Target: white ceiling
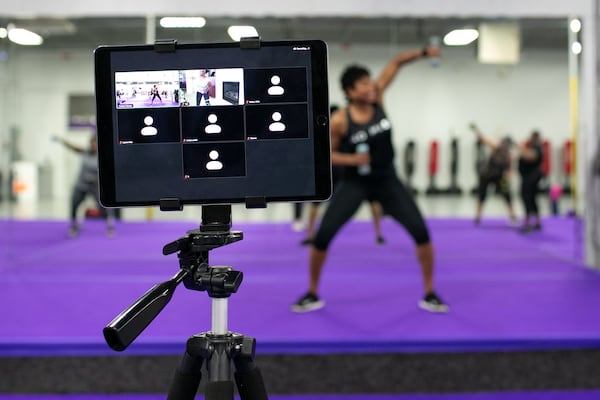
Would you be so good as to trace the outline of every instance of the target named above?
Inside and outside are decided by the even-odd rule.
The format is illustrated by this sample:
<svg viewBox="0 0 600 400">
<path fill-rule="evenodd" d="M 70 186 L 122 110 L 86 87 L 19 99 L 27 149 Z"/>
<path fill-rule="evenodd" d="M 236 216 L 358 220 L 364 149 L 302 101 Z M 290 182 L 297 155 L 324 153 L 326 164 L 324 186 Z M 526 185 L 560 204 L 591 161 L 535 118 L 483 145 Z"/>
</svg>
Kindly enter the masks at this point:
<svg viewBox="0 0 600 400">
<path fill-rule="evenodd" d="M 72 17 L 115 16 L 196 14 L 205 16 L 292 17 L 384 17 L 470 17 L 474 16 L 491 17 L 563 17 L 575 15 L 584 16 L 593 16 L 596 9 L 596 0 L 452 0 L 310 0 L 296 1 L 274 0 L 231 0 L 216 2 L 185 0 L 156 1 L 152 0 L 74 0 L 3 0 L 0 12 L 4 15 L 25 17 L 38 16 L 68 16 Z"/>
<path fill-rule="evenodd" d="M 208 17 L 205 27 L 198 29 L 165 29 L 156 24 L 156 39 L 176 39 L 180 42 L 225 42 L 230 40 L 226 32 L 228 26 L 234 24 L 248 24 L 256 26 L 263 40 L 305 39 L 320 39 L 330 43 L 377 44 L 425 44 L 431 36 L 442 36 L 452 29 L 464 27 L 477 27 L 481 22 L 517 20 L 521 28 L 521 40 L 523 48 L 567 48 L 567 18 L 522 18 L 518 19 L 496 18 L 408 18 L 308 17 L 274 17 L 254 18 Z M 0 16 L 0 27 L 12 23 L 19 27 L 25 27 L 42 35 L 45 41 L 42 47 L 52 49 L 87 48 L 92 49 L 102 44 L 142 44 L 146 42 L 147 18 L 142 16 L 135 17 L 35 18 L 12 18 Z M 0 45 L 8 46 L 8 39 L 2 39 Z"/>
</svg>

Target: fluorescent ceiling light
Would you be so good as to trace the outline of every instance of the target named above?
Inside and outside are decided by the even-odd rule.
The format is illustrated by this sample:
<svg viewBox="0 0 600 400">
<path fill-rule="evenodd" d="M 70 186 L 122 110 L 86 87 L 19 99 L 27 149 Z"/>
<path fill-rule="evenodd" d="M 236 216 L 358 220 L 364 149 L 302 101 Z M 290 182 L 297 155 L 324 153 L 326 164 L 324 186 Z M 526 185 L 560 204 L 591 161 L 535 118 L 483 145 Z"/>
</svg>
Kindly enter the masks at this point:
<svg viewBox="0 0 600 400">
<path fill-rule="evenodd" d="M 572 19 L 569 24 L 570 28 L 572 32 L 576 33 L 580 32 L 581 28 L 581 21 L 578 19 Z"/>
<path fill-rule="evenodd" d="M 39 35 L 35 33 L 25 29 L 17 28 L 12 28 L 8 30 L 8 38 L 13 42 L 20 45 L 41 45 L 43 42 L 43 38 Z"/>
<path fill-rule="evenodd" d="M 8 33 L 7 29 L 2 27 L 1 29 L 0 27 L 0 39 L 6 38 Z"/>
<path fill-rule="evenodd" d="M 205 26 L 206 22 L 205 18 L 201 17 L 164 17 L 160 19 L 160 23 L 161 27 L 166 28 L 200 28 Z"/>
<path fill-rule="evenodd" d="M 234 25 L 229 27 L 227 31 L 232 40 L 236 41 L 240 41 L 241 38 L 246 37 L 255 37 L 259 35 L 255 27 L 251 26 L 238 26 Z"/>
<path fill-rule="evenodd" d="M 443 41 L 445 45 L 450 46 L 460 46 L 467 45 L 471 43 L 479 37 L 479 32 L 475 29 L 457 29 L 452 31 L 445 35 Z"/>
</svg>

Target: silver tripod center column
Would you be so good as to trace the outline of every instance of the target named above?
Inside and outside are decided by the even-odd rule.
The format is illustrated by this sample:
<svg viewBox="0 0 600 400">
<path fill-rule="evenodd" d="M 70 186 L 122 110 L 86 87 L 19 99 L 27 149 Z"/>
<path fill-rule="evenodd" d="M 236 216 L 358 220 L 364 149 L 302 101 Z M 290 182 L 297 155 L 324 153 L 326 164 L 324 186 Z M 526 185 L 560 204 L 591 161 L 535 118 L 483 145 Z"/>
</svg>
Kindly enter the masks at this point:
<svg viewBox="0 0 600 400">
<path fill-rule="evenodd" d="M 228 333 L 228 298 L 212 298 L 212 311 L 211 332 L 216 335 L 224 335 Z"/>
</svg>

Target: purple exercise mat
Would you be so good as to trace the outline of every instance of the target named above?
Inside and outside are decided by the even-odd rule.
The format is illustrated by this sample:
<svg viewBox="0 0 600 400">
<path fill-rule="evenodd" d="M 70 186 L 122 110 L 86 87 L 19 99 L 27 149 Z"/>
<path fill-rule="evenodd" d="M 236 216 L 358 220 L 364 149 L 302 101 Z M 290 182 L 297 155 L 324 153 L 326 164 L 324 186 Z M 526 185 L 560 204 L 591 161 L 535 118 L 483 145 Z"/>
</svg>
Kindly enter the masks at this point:
<svg viewBox="0 0 600 400">
<path fill-rule="evenodd" d="M 211 251 L 211 265 L 229 265 L 244 273 L 244 282 L 229 302 L 229 329 L 257 338 L 257 352 L 268 353 L 495 350 L 600 347 L 600 318 L 595 318 L 600 307 L 600 274 L 582 265 L 579 238 L 582 227 L 569 218 L 546 219 L 543 231 L 523 236 L 499 219 L 486 219 L 479 228 L 467 219 L 428 219 L 436 252 L 436 290 L 452 307 L 448 315 L 426 313 L 417 307 L 423 287 L 412 241 L 401 227 L 387 217 L 382 224 L 386 245 L 376 245 L 371 222 L 354 221 L 346 225 L 331 245 L 320 292 L 327 304 L 323 310 L 301 315 L 290 312 L 290 306 L 307 288 L 308 249 L 299 245 L 303 233 L 293 232 L 287 223 L 243 224 L 232 227 L 243 231 L 245 240 Z M 37 354 L 114 354 L 103 341 L 102 328 L 153 285 L 171 278 L 179 269 L 176 255 L 162 256 L 162 246 L 198 226 L 192 222 L 119 222 L 115 238 L 105 237 L 102 221 L 88 221 L 78 238 L 66 239 L 66 221 L 22 221 L 0 220 L 0 350 L 4 355 Z M 181 285 L 166 308 L 127 351 L 131 354 L 180 354 L 189 335 L 210 330 L 210 299 L 205 292 L 189 291 Z"/>
</svg>

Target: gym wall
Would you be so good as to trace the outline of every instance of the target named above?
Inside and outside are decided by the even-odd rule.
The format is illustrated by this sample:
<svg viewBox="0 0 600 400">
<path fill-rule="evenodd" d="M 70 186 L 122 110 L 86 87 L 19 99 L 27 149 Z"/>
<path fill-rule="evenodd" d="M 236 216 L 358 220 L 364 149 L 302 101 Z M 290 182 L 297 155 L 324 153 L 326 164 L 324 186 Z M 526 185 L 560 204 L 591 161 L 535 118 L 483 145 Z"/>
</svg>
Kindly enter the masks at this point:
<svg viewBox="0 0 600 400">
<path fill-rule="evenodd" d="M 394 128 L 398 172 L 402 173 L 402 153 L 407 140 L 414 140 L 417 145 L 417 163 L 413 184 L 423 190 L 429 182 L 427 170 L 429 145 L 431 140 L 438 140 L 440 148 L 438 185 L 445 186 L 449 185 L 450 141 L 454 136 L 460 139 L 459 184 L 468 190 L 476 180 L 474 168 L 474 138 L 467 125 L 473 120 L 483 131 L 496 138 L 509 134 L 519 141 L 524 139 L 532 129 L 537 128 L 553 143 L 553 154 L 569 136 L 567 51 L 527 50 L 522 53 L 520 64 L 513 66 L 480 65 L 476 60 L 475 47 L 457 48 L 445 47 L 440 67 L 435 68 L 425 59 L 404 67 L 385 96 L 386 108 Z M 51 135 L 60 135 L 85 145 L 88 137 L 84 130 L 67 129 L 68 98 L 71 94 L 93 94 L 93 57 L 91 51 L 73 51 L 63 52 L 18 48 L 11 53 L 11 65 L 8 79 L 0 77 L 0 112 L 6 114 L 0 120 L 2 131 L 16 125 L 21 131 L 21 149 L 26 159 L 40 164 L 49 159 L 53 168 L 53 192 L 56 198 L 67 198 L 77 170 L 78 158 L 50 141 Z M 379 46 L 348 46 L 330 42 L 330 97 L 333 104 L 344 105 L 345 101 L 339 85 L 339 75 L 348 63 L 364 63 L 376 77 L 390 57 L 410 47 L 398 47 L 383 43 Z M 553 162 L 553 178 L 558 179 L 558 162 Z"/>
</svg>

